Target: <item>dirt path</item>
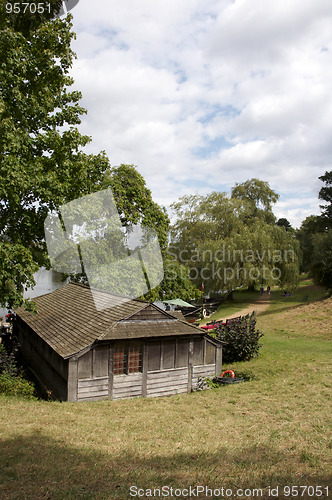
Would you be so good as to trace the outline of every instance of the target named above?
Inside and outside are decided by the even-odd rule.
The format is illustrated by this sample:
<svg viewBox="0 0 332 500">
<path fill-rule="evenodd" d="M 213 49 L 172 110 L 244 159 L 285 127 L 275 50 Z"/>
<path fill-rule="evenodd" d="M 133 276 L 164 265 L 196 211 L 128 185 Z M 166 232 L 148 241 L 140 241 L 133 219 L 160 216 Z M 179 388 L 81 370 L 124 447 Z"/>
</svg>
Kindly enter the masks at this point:
<svg viewBox="0 0 332 500">
<path fill-rule="evenodd" d="M 263 312 L 269 307 L 271 295 L 268 295 L 265 291 L 254 303 L 247 307 L 238 311 L 238 312 L 232 314 L 228 316 L 224 319 L 229 319 L 240 316 L 246 316 L 247 314 L 251 314 L 254 310 L 256 315 L 261 313 Z"/>
</svg>

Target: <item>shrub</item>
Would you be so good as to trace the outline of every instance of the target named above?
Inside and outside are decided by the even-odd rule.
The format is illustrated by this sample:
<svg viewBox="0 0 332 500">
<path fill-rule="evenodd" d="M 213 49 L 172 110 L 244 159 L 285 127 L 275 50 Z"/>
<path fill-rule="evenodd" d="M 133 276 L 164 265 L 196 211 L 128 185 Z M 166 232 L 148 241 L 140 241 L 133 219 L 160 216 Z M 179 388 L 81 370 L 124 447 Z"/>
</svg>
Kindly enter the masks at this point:
<svg viewBox="0 0 332 500">
<path fill-rule="evenodd" d="M 29 398 L 34 398 L 34 386 L 28 381 L 24 379 L 21 375 L 12 376 L 7 373 L 8 372 L 4 372 L 0 374 L 0 394 L 8 396 L 21 396 Z"/>
<path fill-rule="evenodd" d="M 14 396 L 21 396 L 29 398 L 32 398 L 34 394 L 34 387 L 31 382 L 25 380 L 19 372 L 15 358 L 15 353 L 17 349 L 15 347 L 9 354 L 6 350 L 4 346 L 0 343 L 0 394 Z"/>
<path fill-rule="evenodd" d="M 13 351 L 9 353 L 6 350 L 3 344 L 0 344 L 0 374 L 6 373 L 7 374 L 11 376 L 15 376 L 18 374 L 18 370 L 16 364 L 15 356 L 15 352 Z"/>
<path fill-rule="evenodd" d="M 259 355 L 259 350 L 262 345 L 259 340 L 263 335 L 256 327 L 256 318 L 254 312 L 249 316 L 242 317 L 238 320 L 230 321 L 225 325 L 219 326 L 215 331 L 217 334 L 217 338 L 226 343 L 223 347 L 223 360 L 228 363 L 243 361 L 247 361 Z"/>
<path fill-rule="evenodd" d="M 196 390 L 204 390 L 212 388 L 219 388 L 219 384 L 214 381 L 215 380 L 208 377 L 199 377 L 199 378 L 197 382 Z"/>
</svg>

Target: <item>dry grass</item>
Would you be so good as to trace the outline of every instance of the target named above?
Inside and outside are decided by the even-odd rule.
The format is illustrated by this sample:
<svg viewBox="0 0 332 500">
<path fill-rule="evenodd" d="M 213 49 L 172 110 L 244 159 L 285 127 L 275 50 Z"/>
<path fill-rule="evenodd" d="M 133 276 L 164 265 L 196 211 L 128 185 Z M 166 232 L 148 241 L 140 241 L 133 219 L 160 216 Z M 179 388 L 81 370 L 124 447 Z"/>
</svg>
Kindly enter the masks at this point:
<svg viewBox="0 0 332 500">
<path fill-rule="evenodd" d="M 331 319 L 332 303 L 332 298 L 326 299 L 307 304 L 303 304 L 295 309 L 289 309 L 275 317 L 278 321 L 284 325 L 287 325 L 287 335 L 296 335 L 307 336 L 313 339 L 313 338 L 330 340 L 332 339 L 332 323 Z"/>
<path fill-rule="evenodd" d="M 327 321 L 331 299 L 302 305 L 293 301 L 285 304 L 277 294 L 272 298 L 271 313 L 264 313 L 259 318 L 259 326 L 265 332 L 262 356 L 248 363 L 239 363 L 232 366 L 237 371 L 244 371 L 253 377 L 250 382 L 197 393 L 166 398 L 109 401 L 81 404 L 20 400 L 13 398 L 0 398 L 1 443 L 0 499 L 130 499 L 129 489 L 132 484 L 146 489 L 166 485 L 182 488 L 199 484 L 213 488 L 264 488 L 263 498 L 268 498 L 268 487 L 291 485 L 331 486 L 331 345 L 327 342 L 330 325 Z M 215 498 L 203 495 L 198 498 Z M 241 498 L 258 498 L 249 495 Z"/>
</svg>

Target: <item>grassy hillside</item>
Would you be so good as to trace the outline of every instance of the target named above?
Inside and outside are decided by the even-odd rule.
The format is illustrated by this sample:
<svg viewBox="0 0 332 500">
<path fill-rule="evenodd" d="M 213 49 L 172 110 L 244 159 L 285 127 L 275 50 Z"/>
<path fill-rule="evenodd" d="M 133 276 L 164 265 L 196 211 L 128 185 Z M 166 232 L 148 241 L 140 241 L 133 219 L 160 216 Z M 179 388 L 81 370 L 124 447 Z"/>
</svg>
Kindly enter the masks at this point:
<svg viewBox="0 0 332 500">
<path fill-rule="evenodd" d="M 332 299 L 324 299 L 322 290 L 307 282 L 291 297 L 283 298 L 278 291 L 272 292 L 270 308 L 258 317 L 258 326 L 264 333 L 262 355 L 251 362 L 234 364 L 232 368 L 251 377 L 249 382 L 196 393 L 165 398 L 110 401 L 80 404 L 22 400 L 0 397 L 0 458 L 0 499 L 130 499 L 130 486 L 136 486 L 145 490 L 165 486 L 182 489 L 200 485 L 213 489 L 220 489 L 220 498 L 235 498 L 238 488 L 248 490 L 237 498 L 293 498 L 284 487 L 297 486 L 329 487 L 331 497 L 331 358 L 331 313 Z M 301 489 L 297 498 L 327 498 L 326 490 Z M 173 492 L 173 498 L 188 498 L 187 492 Z M 197 498 L 219 498 L 208 491 Z M 278 496 L 269 496 L 269 488 L 279 488 Z M 148 492 L 138 498 L 151 498 Z M 302 303 L 307 294 L 308 302 Z"/>
</svg>

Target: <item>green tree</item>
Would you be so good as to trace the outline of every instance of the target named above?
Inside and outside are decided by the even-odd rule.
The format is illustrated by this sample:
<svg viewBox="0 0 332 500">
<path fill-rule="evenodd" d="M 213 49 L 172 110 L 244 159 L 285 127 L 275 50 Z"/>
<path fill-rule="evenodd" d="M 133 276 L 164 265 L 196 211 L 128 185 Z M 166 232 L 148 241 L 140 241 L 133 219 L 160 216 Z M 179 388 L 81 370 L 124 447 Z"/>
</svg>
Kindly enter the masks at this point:
<svg viewBox="0 0 332 500">
<path fill-rule="evenodd" d="M 318 216 L 311 215 L 306 218 L 302 223 L 300 228 L 296 232 L 296 236 L 299 242 L 302 254 L 301 259 L 301 263 L 300 268 L 301 272 L 309 272 L 312 264 L 312 256 L 314 248 L 314 244 L 315 234 L 324 231 L 323 227 Z"/>
<path fill-rule="evenodd" d="M 70 44 L 74 36 L 69 14 L 66 19 L 51 19 L 62 2 L 51 2 L 53 12 L 40 15 L 7 14 L 5 8 L 6 2 L 2 1 L 0 7 L 0 169 L 1 177 L 0 198 L 0 304 L 15 307 L 27 302 L 22 299 L 23 288 L 34 284 L 33 275 L 39 267 L 48 263 L 44 240 L 43 222 L 49 210 L 56 210 L 64 203 L 91 192 L 108 167 L 108 160 L 104 153 L 95 156 L 86 154 L 81 150 L 91 138 L 80 134 L 77 128 L 85 111 L 79 104 L 81 93 L 70 89 L 74 81 L 68 74 L 74 57 Z"/>
<path fill-rule="evenodd" d="M 328 205 L 321 205 L 320 207 L 322 211 L 322 215 L 321 216 L 325 223 L 327 228 L 332 228 L 332 171 L 327 172 L 323 175 L 318 178 L 327 184 L 321 188 L 319 194 L 319 199 L 324 200 Z"/>
<path fill-rule="evenodd" d="M 332 289 L 332 231 L 331 229 L 325 233 L 316 234 L 314 240 L 313 251 L 311 257 L 311 262 L 310 273 L 316 283 L 322 286 L 331 291 Z"/>
<path fill-rule="evenodd" d="M 137 225 L 154 230 L 157 234 L 163 258 L 164 277 L 160 284 L 149 291 L 143 298 L 153 301 L 174 298 L 180 298 L 187 300 L 200 297 L 200 293 L 188 277 L 188 269 L 166 253 L 170 220 L 165 209 L 154 202 L 150 191 L 147 187 L 144 179 L 133 165 L 123 165 L 108 169 L 96 187 L 100 190 L 111 188 L 122 225 L 127 231 L 120 234 L 124 235 L 130 235 L 133 228 Z M 85 255 L 89 254 L 88 260 L 95 263 L 95 270 L 101 264 L 119 259 L 125 259 L 128 255 L 125 245 L 125 240 L 120 239 L 116 245 L 109 242 L 109 238 L 114 239 L 114 233 L 108 229 L 100 240 L 95 230 L 90 231 L 92 236 L 89 242 L 84 242 L 85 248 Z M 133 295 L 141 295 L 132 289 L 135 285 L 135 270 L 128 265 L 128 270 L 121 269 L 121 276 L 115 276 L 116 269 L 112 270 L 112 275 L 108 276 L 104 271 L 100 277 L 100 288 L 112 289 L 112 281 L 121 282 L 127 291 L 131 287 Z M 83 207 L 84 215 L 88 213 L 93 226 L 95 220 L 99 218 L 104 219 L 105 203 L 97 206 L 97 200 L 92 207 Z M 73 274 L 70 279 L 88 284 L 88 280 L 86 274 Z M 159 256 L 150 255 L 149 261 L 150 273 L 153 266 L 154 258 Z M 117 254 L 111 255 L 116 250 Z M 76 210 L 73 216 L 77 216 Z"/>
<path fill-rule="evenodd" d="M 101 189 L 106 189 L 110 187 L 112 190 L 122 225 L 128 228 L 133 225 L 141 224 L 144 226 L 155 229 L 158 235 L 160 245 L 163 250 L 166 248 L 170 221 L 165 207 L 161 207 L 153 201 L 151 191 L 147 188 L 145 180 L 134 165 L 129 165 L 121 164 L 120 166 L 111 168 L 106 171 L 101 181 L 96 188 Z"/>
<path fill-rule="evenodd" d="M 281 218 L 277 220 L 277 225 L 281 227 L 284 227 L 286 231 L 288 231 L 292 229 L 290 222 L 285 218 Z"/>
<path fill-rule="evenodd" d="M 276 192 L 272 190 L 267 182 L 254 178 L 241 183 L 236 183 L 231 192 L 231 197 L 234 198 L 247 201 L 251 205 L 252 216 L 265 218 L 267 222 L 274 222 L 275 218 L 272 212 L 272 204 L 276 203 L 280 196 Z"/>
<path fill-rule="evenodd" d="M 316 283 L 328 289 L 332 290 L 332 219 L 332 170 L 319 178 L 327 184 L 322 187 L 319 193 L 319 198 L 327 202 L 327 204 L 321 206 L 322 214 L 318 216 L 313 215 L 308 217 L 303 221 L 301 226 L 296 235 L 299 241 L 303 256 L 301 267 L 302 270 L 310 273 Z"/>
<path fill-rule="evenodd" d="M 179 298 L 183 300 L 188 301 L 195 299 L 198 299 L 203 295 L 193 281 L 191 281 L 189 276 L 190 272 L 189 268 L 168 255 L 166 255 L 164 259 L 164 277 L 161 283 L 154 289 L 149 292 L 145 297 L 148 300 L 154 301 L 157 300 L 175 299 Z"/>
<path fill-rule="evenodd" d="M 258 207 L 259 199 L 252 200 L 244 191 L 244 185 L 252 189 L 252 183 L 241 185 L 241 195 L 233 196 L 235 187 L 230 198 L 226 193 L 212 193 L 206 196 L 185 196 L 172 206 L 177 218 L 171 230 L 172 242 L 168 251 L 191 270 L 189 275 L 198 288 L 203 281 L 205 291 L 232 290 L 237 287 L 247 287 L 252 288 L 261 284 L 296 286 L 298 281 L 299 255 L 299 245 L 294 237 L 276 224 L 271 208 L 272 199 L 277 199 L 277 195 L 268 191 L 264 210 Z M 266 187 L 264 182 L 260 187 Z"/>
<path fill-rule="evenodd" d="M 72 89 L 73 81 L 69 73 L 75 55 L 69 46 L 75 35 L 72 31 L 71 16 L 61 19 L 55 17 L 62 4 L 59 0 L 50 0 L 51 9 L 35 13 L 20 8 L 18 13 L 14 13 L 14 0 L 5 1 L 0 0 L 0 169 L 1 175 L 0 198 L 0 304 L 15 308 L 23 303 L 30 308 L 30 303 L 22 299 L 23 289 L 34 285 L 34 274 L 40 266 L 49 266 L 44 234 L 44 221 L 50 210 L 56 215 L 62 205 L 88 194 L 111 187 L 114 195 L 122 224 L 130 231 L 135 224 L 156 229 L 163 253 L 166 249 L 169 224 L 169 220 L 165 209 L 154 203 L 143 178 L 132 165 L 122 165 L 111 169 L 106 154 L 86 155 L 82 149 L 91 139 L 79 133 L 78 126 L 85 111 L 79 104 L 81 93 Z M 192 289 L 192 284 L 181 278 L 181 273 L 174 279 L 174 265 L 171 273 L 165 263 L 165 278 L 163 283 L 153 295 L 170 295 L 172 285 L 183 298 L 198 292 Z M 105 260 L 109 259 L 109 248 L 106 240 L 101 243 L 98 258 L 104 254 Z M 77 269 L 74 280 L 83 280 L 87 277 Z M 96 256 L 91 251 L 89 257 L 92 264 Z M 75 250 L 70 257 L 75 261 Z M 124 250 L 119 243 L 119 253 Z"/>
</svg>

